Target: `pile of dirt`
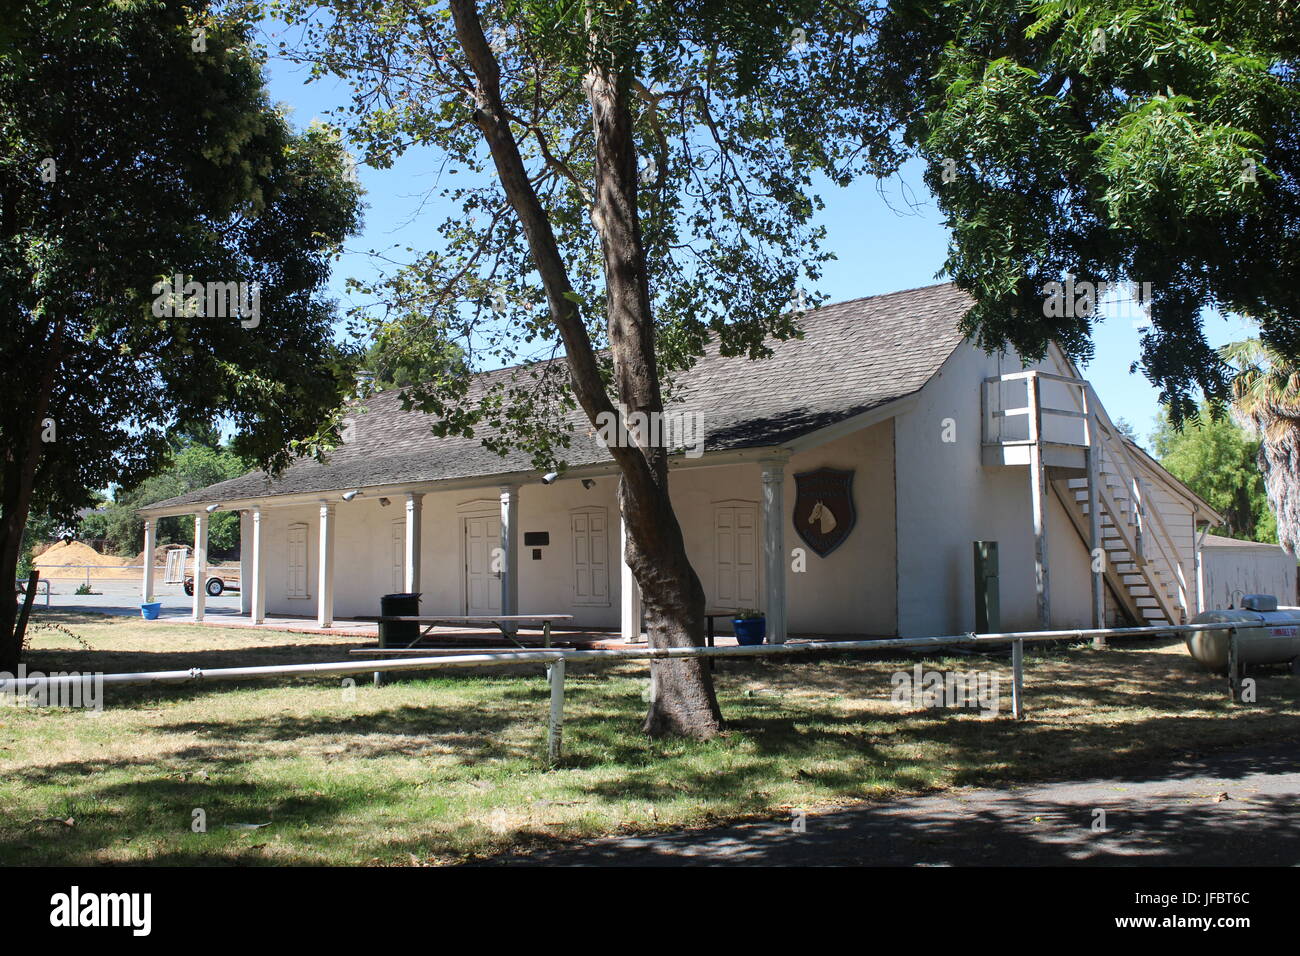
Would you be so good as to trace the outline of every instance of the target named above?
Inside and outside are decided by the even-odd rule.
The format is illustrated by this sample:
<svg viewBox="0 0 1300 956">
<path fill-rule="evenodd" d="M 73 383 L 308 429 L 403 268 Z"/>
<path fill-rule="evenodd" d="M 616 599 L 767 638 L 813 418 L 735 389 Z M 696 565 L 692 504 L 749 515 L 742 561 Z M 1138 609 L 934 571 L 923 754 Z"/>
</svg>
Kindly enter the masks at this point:
<svg viewBox="0 0 1300 956">
<path fill-rule="evenodd" d="M 47 549 L 32 562 L 38 568 L 64 567 L 71 565 L 91 566 L 101 568 L 120 568 L 132 563 L 132 559 L 101 554 L 93 548 L 79 541 L 65 542 L 60 541 Z"/>
<path fill-rule="evenodd" d="M 60 541 L 50 546 L 33 559 L 33 565 L 46 578 L 86 578 L 88 565 L 91 580 L 99 578 L 124 579 L 134 577 L 138 572 L 128 569 L 134 559 L 102 554 L 83 542 L 75 541 L 67 543 Z"/>
</svg>

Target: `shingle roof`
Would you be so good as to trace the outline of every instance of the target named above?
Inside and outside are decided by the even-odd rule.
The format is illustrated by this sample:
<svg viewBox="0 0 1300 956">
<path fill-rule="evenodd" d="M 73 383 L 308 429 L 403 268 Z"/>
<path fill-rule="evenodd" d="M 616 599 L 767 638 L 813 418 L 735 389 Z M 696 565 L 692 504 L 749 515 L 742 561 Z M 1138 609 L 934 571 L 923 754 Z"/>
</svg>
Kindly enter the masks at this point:
<svg viewBox="0 0 1300 956">
<path fill-rule="evenodd" d="M 1283 550 L 1280 545 L 1249 540 L 1245 540 L 1210 534 L 1206 534 L 1202 547 L 1213 547 L 1236 549 L 1252 549 Z"/>
<path fill-rule="evenodd" d="M 775 354 L 763 360 L 721 356 L 713 343 L 695 366 L 677 376 L 672 407 L 703 414 L 705 452 L 775 446 L 918 391 L 933 375 L 962 340 L 957 327 L 971 301 L 953 285 L 948 283 L 823 306 L 802 318 L 803 339 L 769 343 Z M 438 480 L 495 476 L 532 470 L 530 456 L 516 451 L 504 457 L 484 448 L 479 438 L 435 437 L 429 415 L 402 411 L 400 389 L 371 396 L 350 440 L 330 454 L 327 464 L 301 458 L 274 480 L 255 472 L 148 506 L 147 510 L 225 500 L 331 491 Z M 590 427 L 579 411 L 568 419 L 575 435 L 565 457 L 570 467 L 608 460 L 608 452 L 589 436 Z M 503 370 L 483 375 L 484 380 L 512 373 Z"/>
</svg>

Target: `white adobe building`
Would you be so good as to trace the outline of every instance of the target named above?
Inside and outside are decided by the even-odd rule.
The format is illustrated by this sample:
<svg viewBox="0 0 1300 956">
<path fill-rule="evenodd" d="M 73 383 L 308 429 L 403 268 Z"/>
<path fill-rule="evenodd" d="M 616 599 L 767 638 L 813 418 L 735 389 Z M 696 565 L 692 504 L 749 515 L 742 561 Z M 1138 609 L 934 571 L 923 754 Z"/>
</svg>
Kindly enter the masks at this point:
<svg viewBox="0 0 1300 956">
<path fill-rule="evenodd" d="M 1116 621 L 1180 622 L 1207 606 L 1200 562 L 1202 530 L 1222 521 L 1212 508 L 1119 433 L 1092 389 L 1058 349 L 1027 369 L 1015 354 L 987 355 L 957 331 L 969 300 L 953 285 L 945 284 L 825 306 L 803 318 L 803 339 L 773 343 L 774 357 L 756 362 L 709 353 L 680 378 L 675 408 L 703 414 L 703 454 L 673 458 L 670 488 L 691 557 L 712 607 L 762 609 L 773 641 L 792 635 L 929 635 L 974 630 L 974 541 L 999 544 L 1002 629 L 1083 627 Z M 380 594 L 419 591 L 424 615 L 570 613 L 576 626 L 641 633 L 636 582 L 622 560 L 616 469 L 584 419 L 571 418 L 574 435 L 567 472 L 549 485 L 522 454 L 501 458 L 474 440 L 434 437 L 423 414 L 402 412 L 397 390 L 374 395 L 328 464 L 299 460 L 273 481 L 258 472 L 141 509 L 149 551 L 158 517 L 193 514 L 202 561 L 209 505 L 241 512 L 244 611 L 256 623 L 270 614 L 312 617 L 323 627 L 340 618 L 378 615 Z M 194 616 L 204 616 L 204 589 L 195 588 Z M 147 601 L 154 587 L 149 569 L 143 587 Z"/>
</svg>

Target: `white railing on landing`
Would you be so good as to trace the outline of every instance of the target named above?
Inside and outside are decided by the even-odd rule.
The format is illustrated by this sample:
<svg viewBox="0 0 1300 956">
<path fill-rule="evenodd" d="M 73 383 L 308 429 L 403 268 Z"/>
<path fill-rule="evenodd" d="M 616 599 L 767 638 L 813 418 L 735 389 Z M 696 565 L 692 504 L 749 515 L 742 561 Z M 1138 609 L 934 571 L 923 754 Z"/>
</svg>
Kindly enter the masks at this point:
<svg viewBox="0 0 1300 956">
<path fill-rule="evenodd" d="M 1035 370 L 1025 371 L 984 378 L 982 399 L 983 417 L 983 443 L 997 445 L 1046 444 L 1071 447 L 1090 447 L 1090 388 L 1086 380 Z M 1074 408 L 1046 404 L 1043 400 L 1043 382 L 1062 384 L 1071 395 L 1077 389 L 1079 398 Z M 1044 416 L 1081 420 L 1083 425 L 1080 435 L 1046 436 L 1043 425 Z M 1002 408 L 1004 385 L 1021 381 L 1025 382 L 1026 402 L 1023 406 Z M 1023 417 L 1027 420 L 1023 437 L 1007 437 L 1007 423 Z"/>
</svg>

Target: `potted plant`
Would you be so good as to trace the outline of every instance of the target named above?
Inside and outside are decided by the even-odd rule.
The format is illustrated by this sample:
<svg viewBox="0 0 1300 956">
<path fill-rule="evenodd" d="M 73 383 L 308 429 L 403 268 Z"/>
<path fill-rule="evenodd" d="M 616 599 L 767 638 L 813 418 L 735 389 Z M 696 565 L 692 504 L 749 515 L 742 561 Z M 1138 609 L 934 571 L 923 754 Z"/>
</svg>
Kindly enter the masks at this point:
<svg viewBox="0 0 1300 956">
<path fill-rule="evenodd" d="M 766 622 L 764 614 L 760 611 L 752 609 L 742 609 L 737 611 L 732 620 L 733 630 L 739 644 L 746 646 L 759 645 L 764 642 L 766 630 Z"/>
</svg>

